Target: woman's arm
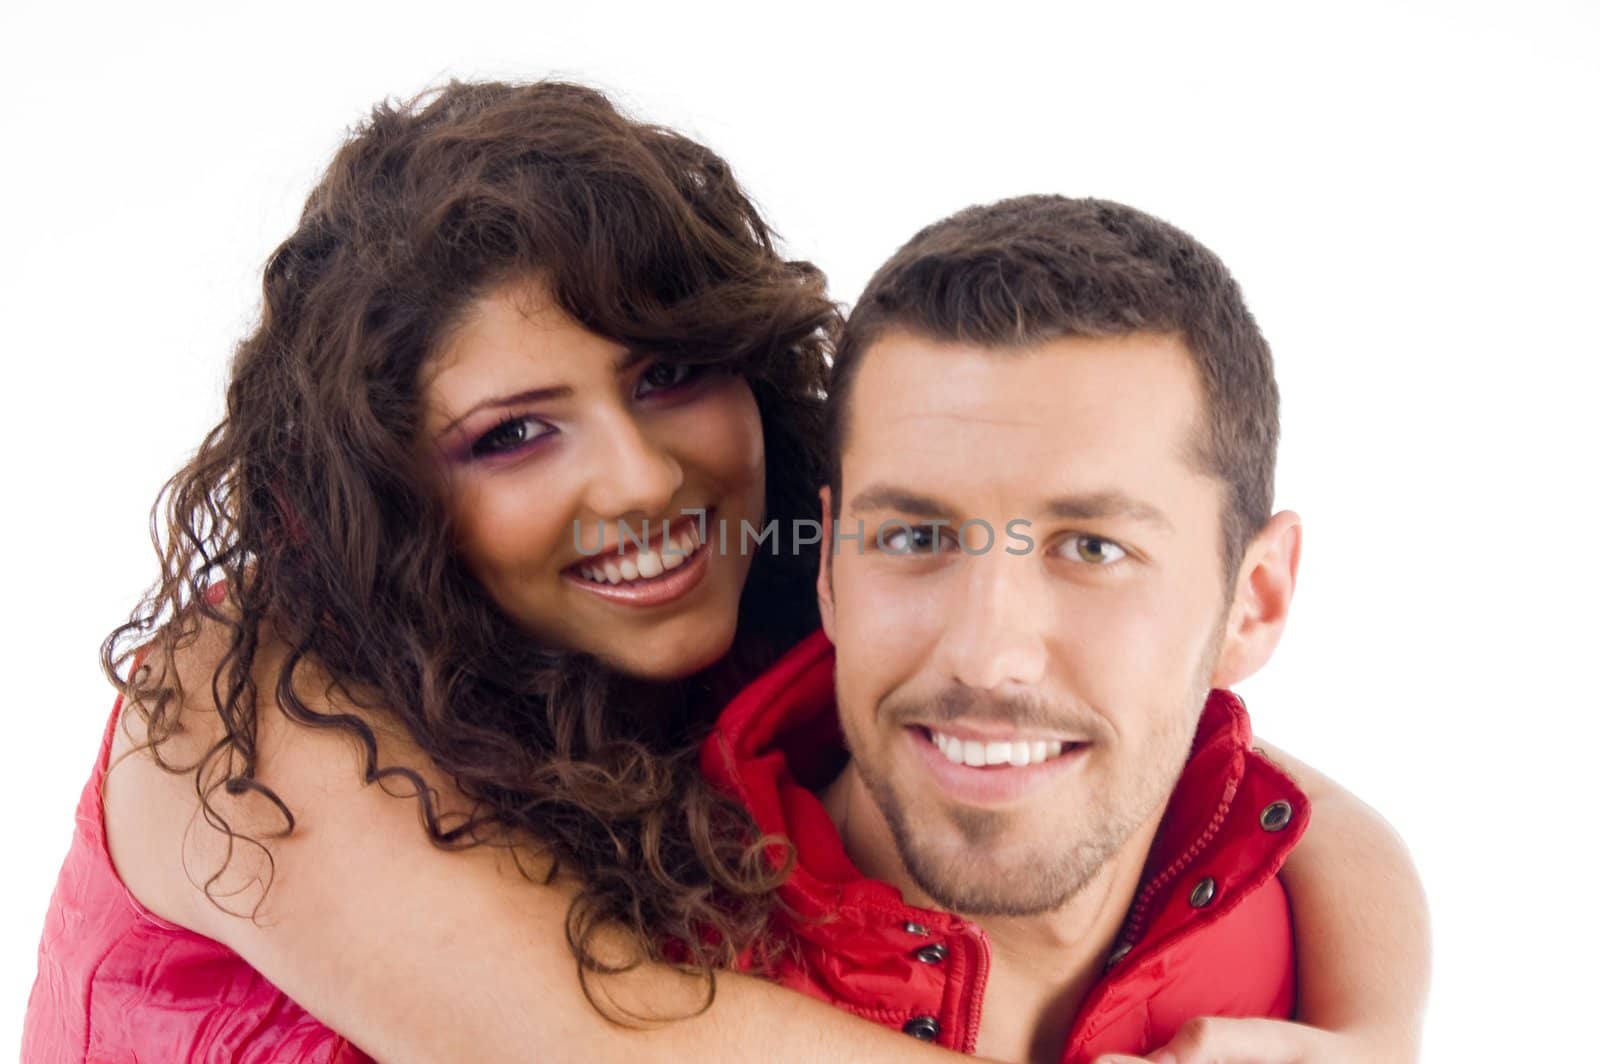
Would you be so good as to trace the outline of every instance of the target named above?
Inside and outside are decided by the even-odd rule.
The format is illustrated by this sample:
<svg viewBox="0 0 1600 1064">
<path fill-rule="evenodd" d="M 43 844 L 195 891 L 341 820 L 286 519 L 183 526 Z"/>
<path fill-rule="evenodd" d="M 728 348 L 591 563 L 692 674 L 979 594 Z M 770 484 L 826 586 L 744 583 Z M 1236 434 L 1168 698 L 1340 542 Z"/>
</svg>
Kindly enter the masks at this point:
<svg viewBox="0 0 1600 1064">
<path fill-rule="evenodd" d="M 194 884 L 221 865 L 226 840 L 198 817 L 193 777 L 168 774 L 143 753 L 125 757 L 110 774 L 106 795 L 108 830 L 118 870 L 137 898 L 160 916 L 227 944 L 308 1011 L 383 1062 L 524 1061 L 534 1058 L 638 1063 L 649 1060 L 871 1060 L 919 1063 L 959 1057 L 759 979 L 719 974 L 715 1002 L 703 1015 L 639 1030 L 613 1025 L 584 998 L 564 933 L 569 891 L 529 881 L 514 867 L 507 850 L 485 847 L 450 853 L 432 846 L 418 821 L 416 803 L 360 783 L 358 749 L 344 734 L 294 726 L 264 711 L 259 731 L 260 776 L 294 812 L 299 826 L 288 838 L 272 840 L 271 889 L 260 890 L 269 866 L 258 850 L 236 846 L 227 875 L 212 889 L 231 910 L 247 912 L 260 901 L 256 920 L 222 911 Z M 703 985 L 663 965 L 591 983 L 618 1006 L 651 1016 L 685 1015 L 700 1004 Z M 213 799 L 241 831 L 264 835 L 282 824 L 264 800 L 218 795 Z M 196 712 L 176 740 L 196 751 L 213 737 L 215 715 Z M 382 761 L 426 769 L 402 744 L 382 734 Z M 208 683 L 186 683 L 186 689 L 209 697 Z"/>
<path fill-rule="evenodd" d="M 1430 940 L 1426 897 L 1408 850 L 1390 825 L 1375 811 L 1332 780 L 1284 752 L 1262 743 L 1263 753 L 1287 771 L 1311 800 L 1313 811 L 1309 827 L 1281 870 L 1294 918 L 1299 980 L 1299 1021 L 1338 1034 L 1354 1051 L 1347 1059 L 1374 1063 L 1415 1061 L 1420 1053 L 1421 1026 L 1430 975 Z"/>
<path fill-rule="evenodd" d="M 1419 1059 L 1422 1015 L 1429 980 L 1430 950 L 1426 902 L 1416 870 L 1402 841 L 1382 817 L 1332 780 L 1290 756 L 1262 742 L 1259 749 L 1291 775 L 1312 802 L 1313 813 L 1309 827 L 1281 870 L 1294 917 L 1298 973 L 1298 1022 L 1197 1016 L 1166 1045 L 1143 1058 L 1114 1054 L 1099 1057 L 1095 1064 L 1412 1064 Z"/>
</svg>

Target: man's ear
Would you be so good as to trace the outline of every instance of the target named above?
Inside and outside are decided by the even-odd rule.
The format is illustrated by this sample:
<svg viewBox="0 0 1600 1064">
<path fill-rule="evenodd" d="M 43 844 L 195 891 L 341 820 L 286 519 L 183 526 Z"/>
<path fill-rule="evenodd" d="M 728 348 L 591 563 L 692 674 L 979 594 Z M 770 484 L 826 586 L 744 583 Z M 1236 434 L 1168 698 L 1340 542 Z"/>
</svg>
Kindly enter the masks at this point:
<svg viewBox="0 0 1600 1064">
<path fill-rule="evenodd" d="M 1301 519 L 1291 510 L 1275 514 L 1247 547 L 1235 578 L 1234 595 L 1219 656 L 1210 682 L 1213 687 L 1230 687 L 1258 671 L 1270 658 L 1282 636 L 1296 582 L 1302 539 Z"/>
<path fill-rule="evenodd" d="M 818 605 L 823 628 L 830 641 L 834 640 L 834 609 L 832 585 L 832 532 L 831 495 L 829 486 L 822 486 L 820 492 L 822 533 L 821 548 L 821 558 L 817 580 Z"/>
</svg>

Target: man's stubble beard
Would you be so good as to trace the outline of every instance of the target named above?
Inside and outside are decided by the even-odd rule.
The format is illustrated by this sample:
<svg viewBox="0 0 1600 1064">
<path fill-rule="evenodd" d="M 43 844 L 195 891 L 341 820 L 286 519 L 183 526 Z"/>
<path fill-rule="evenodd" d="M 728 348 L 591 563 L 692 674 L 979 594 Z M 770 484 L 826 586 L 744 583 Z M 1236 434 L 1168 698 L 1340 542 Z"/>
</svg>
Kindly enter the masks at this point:
<svg viewBox="0 0 1600 1064">
<path fill-rule="evenodd" d="M 948 821 L 963 841 L 957 852 L 915 832 L 911 815 L 889 781 L 857 757 L 855 767 L 889 827 L 903 866 L 916 886 L 940 908 L 969 916 L 1032 916 L 1057 910 L 1081 892 L 1134 834 L 1164 808 L 1184 768 L 1220 650 L 1227 614 L 1224 608 L 1188 692 L 1187 713 L 1170 719 L 1154 737 L 1143 763 L 1132 766 L 1137 775 L 1122 788 L 1126 800 L 1102 793 L 1090 795 L 1090 808 L 1071 818 L 1071 823 L 1088 827 L 1071 840 L 1045 839 L 1012 849 L 1018 856 L 1004 863 L 987 846 L 1014 829 L 1014 814 L 957 806 L 938 818 L 937 831 Z"/>
</svg>

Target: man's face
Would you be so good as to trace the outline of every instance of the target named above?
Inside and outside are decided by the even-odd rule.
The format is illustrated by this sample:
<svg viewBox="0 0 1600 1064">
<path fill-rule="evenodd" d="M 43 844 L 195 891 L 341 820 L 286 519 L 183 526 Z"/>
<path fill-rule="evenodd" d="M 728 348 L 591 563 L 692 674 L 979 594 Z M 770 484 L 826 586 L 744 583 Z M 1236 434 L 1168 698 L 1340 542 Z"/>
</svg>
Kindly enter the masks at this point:
<svg viewBox="0 0 1600 1064">
<path fill-rule="evenodd" d="M 822 589 L 825 623 L 837 649 L 837 701 L 854 764 L 895 836 L 908 873 L 935 903 L 963 913 L 1021 915 L 1052 910 L 1071 897 L 1138 831 L 1157 822 L 1186 759 L 1223 639 L 1229 600 L 1220 562 L 1222 482 L 1198 472 L 1189 451 L 1204 410 L 1200 381 L 1182 341 L 1160 335 L 1058 339 L 1022 352 L 997 351 L 892 332 L 867 351 L 851 396 L 852 424 L 843 450 L 840 498 L 826 500 L 844 535 L 864 522 L 863 540 L 840 540 Z M 947 520 L 936 549 L 927 525 Z M 967 521 L 964 550 L 953 537 Z"/>
</svg>

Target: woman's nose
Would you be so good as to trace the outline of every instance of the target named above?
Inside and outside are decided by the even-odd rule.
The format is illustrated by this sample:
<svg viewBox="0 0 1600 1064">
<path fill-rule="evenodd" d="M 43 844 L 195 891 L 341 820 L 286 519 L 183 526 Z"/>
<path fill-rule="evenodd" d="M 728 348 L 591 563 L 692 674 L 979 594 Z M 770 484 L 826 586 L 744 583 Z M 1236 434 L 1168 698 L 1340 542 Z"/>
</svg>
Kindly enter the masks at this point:
<svg viewBox="0 0 1600 1064">
<path fill-rule="evenodd" d="M 596 457 L 590 479 L 588 504 L 591 511 L 602 519 L 617 520 L 628 518 L 653 519 L 673 516 L 665 513 L 683 483 L 683 470 L 676 458 L 631 417 L 624 415 L 609 422 L 600 430 L 601 444 L 595 451 Z"/>
</svg>

